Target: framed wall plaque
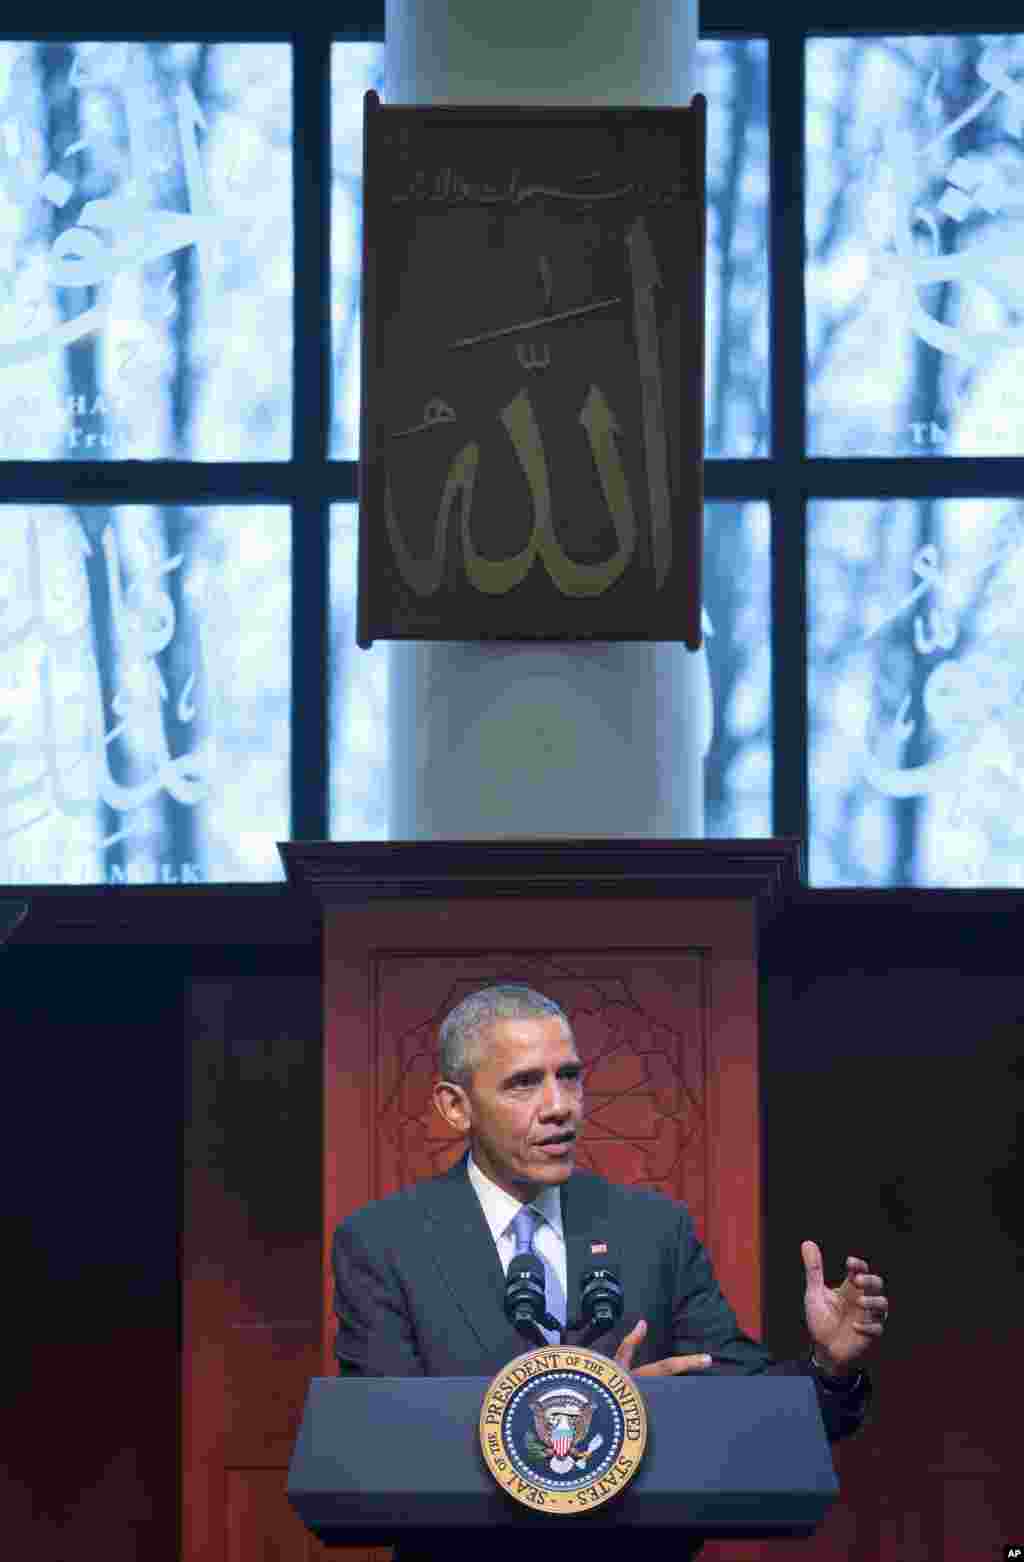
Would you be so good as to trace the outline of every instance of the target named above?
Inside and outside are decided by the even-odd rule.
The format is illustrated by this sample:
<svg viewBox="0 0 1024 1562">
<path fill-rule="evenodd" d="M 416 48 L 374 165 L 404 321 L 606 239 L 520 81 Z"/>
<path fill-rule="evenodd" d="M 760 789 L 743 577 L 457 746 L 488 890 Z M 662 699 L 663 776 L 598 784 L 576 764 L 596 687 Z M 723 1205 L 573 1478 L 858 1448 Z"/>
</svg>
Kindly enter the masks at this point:
<svg viewBox="0 0 1024 1562">
<path fill-rule="evenodd" d="M 705 98 L 697 94 L 689 107 L 625 108 L 385 106 L 371 90 L 365 94 L 358 645 L 382 639 L 459 640 L 656 640 L 699 647 L 704 425 L 705 189 Z"/>
</svg>

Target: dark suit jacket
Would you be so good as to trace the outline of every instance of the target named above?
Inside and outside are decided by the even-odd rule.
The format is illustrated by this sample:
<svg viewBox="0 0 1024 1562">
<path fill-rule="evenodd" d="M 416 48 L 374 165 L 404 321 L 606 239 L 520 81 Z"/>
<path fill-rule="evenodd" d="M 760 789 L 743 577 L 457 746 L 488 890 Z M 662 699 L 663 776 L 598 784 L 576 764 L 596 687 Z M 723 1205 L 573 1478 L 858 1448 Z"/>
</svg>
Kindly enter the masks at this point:
<svg viewBox="0 0 1024 1562">
<path fill-rule="evenodd" d="M 338 1225 L 332 1242 L 339 1373 L 378 1376 L 492 1376 L 531 1346 L 505 1319 L 503 1303 L 505 1279 L 496 1246 L 467 1172 L 468 1152 L 446 1172 L 363 1207 Z M 625 1291 L 625 1312 L 616 1327 L 591 1342 L 594 1349 L 610 1357 L 641 1316 L 647 1320 L 647 1335 L 633 1356 L 632 1369 L 668 1356 L 706 1352 L 714 1358 L 705 1375 L 760 1372 L 811 1375 L 830 1443 L 854 1433 L 863 1420 L 873 1389 L 865 1373 L 854 1394 L 826 1389 L 804 1357 L 777 1363 L 767 1349 L 744 1333 L 719 1287 L 686 1205 L 653 1191 L 616 1185 L 590 1172 L 576 1168 L 561 1188 L 563 1229 L 566 1243 L 569 1317 L 577 1316 L 581 1272 L 591 1264 L 590 1240 L 605 1236 Z M 489 1559 L 494 1553 L 494 1536 L 488 1536 L 482 1550 Z M 401 1562 L 412 1562 L 413 1551 L 402 1545 Z"/>
</svg>

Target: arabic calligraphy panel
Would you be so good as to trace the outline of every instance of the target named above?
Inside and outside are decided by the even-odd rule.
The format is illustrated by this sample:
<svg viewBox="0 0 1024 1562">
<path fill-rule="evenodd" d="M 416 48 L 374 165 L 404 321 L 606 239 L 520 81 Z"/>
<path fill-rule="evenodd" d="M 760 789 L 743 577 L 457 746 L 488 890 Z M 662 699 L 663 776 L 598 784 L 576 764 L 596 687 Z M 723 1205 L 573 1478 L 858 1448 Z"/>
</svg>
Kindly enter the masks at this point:
<svg viewBox="0 0 1024 1562">
<path fill-rule="evenodd" d="M 1024 243 L 1024 33 L 988 36 L 810 39 L 807 44 L 807 272 L 808 451 L 815 456 L 1021 455 L 1024 451 L 1024 290 L 1020 258 Z"/>
<path fill-rule="evenodd" d="M 145 506 L 81 507 L 76 513 L 57 507 L 7 505 L 0 516 L 0 881 L 12 884 L 176 884 L 281 880 L 284 875 L 275 843 L 289 834 L 291 651 L 290 520 L 284 508 L 156 510 Z"/>
<path fill-rule="evenodd" d="M 810 829 L 809 882 L 815 886 L 993 888 L 1024 888 L 1024 504 L 1011 500 L 816 502 L 808 508 L 808 548 Z"/>
<path fill-rule="evenodd" d="M 292 70 L 289 44 L 0 42 L 0 78 L 10 85 L 0 115 L 0 179 L 5 199 L 5 244 L 0 269 L 0 460 L 286 460 L 290 456 L 293 310 Z"/>
<path fill-rule="evenodd" d="M 674 640 L 699 645 L 699 568 L 703 441 L 704 219 L 704 98 L 683 109 L 470 109 L 385 106 L 367 92 L 364 183 L 363 388 L 359 644 L 379 638 Z"/>
<path fill-rule="evenodd" d="M 705 456 L 727 458 L 766 456 L 770 450 L 768 272 L 764 262 L 768 246 L 768 151 L 767 40 L 701 38 L 696 49 L 696 88 L 707 96 L 707 259 Z M 383 96 L 384 44 L 344 42 L 331 46 L 332 195 L 331 200 L 331 288 L 336 305 L 333 316 L 331 459 L 358 457 L 359 417 L 360 250 L 362 230 L 362 99 L 371 87 Z"/>
</svg>

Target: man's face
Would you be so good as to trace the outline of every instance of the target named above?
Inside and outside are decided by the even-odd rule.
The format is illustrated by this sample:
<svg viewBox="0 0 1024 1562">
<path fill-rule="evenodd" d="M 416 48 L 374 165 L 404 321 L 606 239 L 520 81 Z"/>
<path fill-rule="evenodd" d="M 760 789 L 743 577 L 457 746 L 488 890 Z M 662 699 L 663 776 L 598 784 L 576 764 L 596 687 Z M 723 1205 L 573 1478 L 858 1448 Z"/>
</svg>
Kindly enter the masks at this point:
<svg viewBox="0 0 1024 1562">
<path fill-rule="evenodd" d="M 567 1133 L 578 1135 L 583 1118 L 582 1065 L 574 1044 L 556 1015 L 547 1015 L 524 1019 L 499 1019 L 491 1026 L 486 1047 L 469 1092 L 441 1081 L 434 1089 L 435 1106 L 457 1131 L 470 1133 L 474 1161 L 494 1182 L 522 1202 L 528 1202 L 539 1188 L 566 1182 L 574 1167 L 575 1139 L 556 1153 L 542 1147 L 542 1141 Z"/>
</svg>

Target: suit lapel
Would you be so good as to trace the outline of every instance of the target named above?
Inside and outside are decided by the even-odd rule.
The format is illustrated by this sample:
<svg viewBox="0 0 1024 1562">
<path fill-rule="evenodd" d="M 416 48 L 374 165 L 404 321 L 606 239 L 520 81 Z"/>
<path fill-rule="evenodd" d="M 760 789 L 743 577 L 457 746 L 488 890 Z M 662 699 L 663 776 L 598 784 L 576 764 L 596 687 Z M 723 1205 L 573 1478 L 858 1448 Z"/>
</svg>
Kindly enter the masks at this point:
<svg viewBox="0 0 1024 1562">
<path fill-rule="evenodd" d="M 505 1279 L 497 1249 L 467 1172 L 468 1152 L 445 1173 L 420 1185 L 429 1251 L 453 1300 L 486 1356 L 504 1354 L 508 1360 L 528 1349 L 530 1344 L 509 1325 L 503 1310 Z M 567 1255 L 567 1302 L 569 1323 L 574 1322 L 578 1310 L 581 1273 L 594 1262 L 590 1244 L 607 1234 L 609 1185 L 600 1176 L 575 1170 L 562 1188 L 562 1216 Z"/>
<path fill-rule="evenodd" d="M 486 1356 L 506 1351 L 509 1358 L 527 1348 L 527 1344 L 506 1321 L 503 1309 L 505 1279 L 497 1249 L 467 1172 L 469 1149 L 447 1172 L 421 1185 L 422 1196 L 426 1202 L 425 1221 L 430 1253 L 453 1300 Z"/>
</svg>

